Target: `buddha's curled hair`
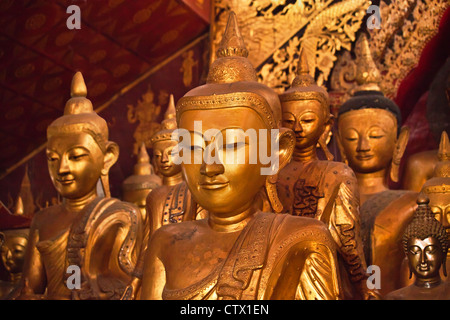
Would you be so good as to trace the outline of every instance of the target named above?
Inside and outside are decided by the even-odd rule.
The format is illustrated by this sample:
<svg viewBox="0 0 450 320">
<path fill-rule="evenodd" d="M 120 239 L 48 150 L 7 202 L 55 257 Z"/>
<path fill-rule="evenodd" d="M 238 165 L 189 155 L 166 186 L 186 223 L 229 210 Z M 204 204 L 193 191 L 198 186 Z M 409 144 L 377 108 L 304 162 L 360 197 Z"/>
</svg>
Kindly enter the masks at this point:
<svg viewBox="0 0 450 320">
<path fill-rule="evenodd" d="M 402 242 L 405 253 L 408 251 L 408 240 L 411 238 L 415 238 L 423 240 L 429 237 L 434 237 L 440 242 L 444 257 L 447 253 L 449 245 L 449 239 L 444 227 L 439 221 L 434 218 L 434 215 L 429 206 L 429 199 L 420 195 L 417 201 L 418 205 L 412 221 L 407 227 L 403 236 Z"/>
</svg>

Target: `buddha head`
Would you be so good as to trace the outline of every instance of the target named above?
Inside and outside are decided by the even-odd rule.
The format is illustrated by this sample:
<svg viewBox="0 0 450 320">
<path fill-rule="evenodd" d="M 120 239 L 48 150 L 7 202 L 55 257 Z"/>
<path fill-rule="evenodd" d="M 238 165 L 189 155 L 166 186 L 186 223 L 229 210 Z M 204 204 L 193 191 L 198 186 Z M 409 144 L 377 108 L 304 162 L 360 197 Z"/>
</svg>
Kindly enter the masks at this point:
<svg viewBox="0 0 450 320">
<path fill-rule="evenodd" d="M 19 229 L 14 229 L 4 230 L 0 232 L 0 236 L 1 254 L 2 263 L 5 269 L 10 275 L 23 273 L 22 272 L 26 247 L 28 242 L 28 238 L 29 228 L 21 228 Z"/>
<path fill-rule="evenodd" d="M 297 69 L 297 74 L 290 88 L 280 96 L 282 112 L 282 126 L 293 130 L 296 138 L 296 149 L 302 150 L 311 147 L 315 148 L 317 144 L 324 150 L 328 160 L 332 160 L 333 156 L 328 150 L 326 146 L 327 141 L 330 135 L 333 124 L 333 116 L 330 112 L 328 93 L 324 88 L 317 85 L 314 79 L 309 73 L 309 68 L 305 52 L 302 48 L 300 52 L 300 57 Z"/>
<path fill-rule="evenodd" d="M 4 205 L 0 201 L 0 249 L 2 266 L 9 280 L 14 280 L 21 275 L 24 261 L 25 250 L 28 242 L 29 227 L 31 222 L 29 218 L 9 212 Z"/>
<path fill-rule="evenodd" d="M 409 262 L 410 278 L 414 272 L 417 279 L 423 282 L 435 282 L 440 279 L 439 271 L 442 265 L 444 274 L 446 277 L 446 258 L 449 242 L 448 236 L 444 228 L 440 222 L 435 219 L 429 205 L 429 200 L 422 192 L 417 199 L 418 206 L 412 221 L 407 227 L 402 240 L 404 250 Z"/>
<path fill-rule="evenodd" d="M 435 217 L 444 227 L 447 233 L 450 234 L 450 148 L 449 139 L 447 133 L 443 130 L 441 137 L 438 154 L 439 160 L 435 167 L 433 177 L 424 183 L 421 191 L 426 194 L 429 199 L 429 205 Z"/>
<path fill-rule="evenodd" d="M 188 153 L 188 161 L 182 161 L 183 175 L 194 198 L 200 206 L 217 216 L 227 217 L 244 211 L 253 204 L 258 193 L 266 186 L 267 195 L 274 210 L 281 211 L 282 207 L 276 194 L 275 184 L 278 170 L 287 164 L 290 160 L 295 143 L 294 136 L 291 130 L 279 127 L 281 120 L 281 110 L 278 96 L 272 89 L 258 82 L 255 70 L 247 58 L 248 54 L 238 28 L 235 14 L 231 11 L 217 54 L 217 58 L 210 67 L 206 84 L 190 90 L 178 101 L 176 112 L 178 127 L 188 134 L 188 139 L 180 141 L 182 152 Z M 267 150 L 272 150 L 275 142 L 280 148 L 269 156 L 278 160 L 277 166 L 263 158 L 268 156 Z M 268 174 L 263 174 L 264 169 L 269 169 Z"/>
<path fill-rule="evenodd" d="M 398 182 L 398 170 L 409 136 L 409 130 L 405 127 L 400 130 L 401 122 L 401 113 L 395 102 L 385 97 L 379 88 L 380 74 L 371 56 L 368 41 L 364 33 L 356 42 L 357 62 L 357 73 L 356 78 L 358 85 L 352 97 L 341 106 L 338 113 L 338 141 L 343 160 L 357 173 L 370 173 L 387 169 L 391 164 L 390 176 L 393 181 Z"/>
<path fill-rule="evenodd" d="M 106 121 L 94 111 L 91 101 L 86 98 L 87 90 L 82 74 L 78 71 L 73 78 L 71 88 L 71 97 L 66 104 L 63 116 L 52 122 L 47 131 L 47 152 L 48 165 L 51 179 L 55 187 L 64 199 L 77 199 L 85 197 L 90 194 L 96 192 L 97 183 L 100 178 L 106 196 L 110 196 L 108 178 L 109 170 L 118 159 L 119 149 L 117 144 L 108 140 L 108 129 Z"/>
<path fill-rule="evenodd" d="M 153 148 L 154 163 L 157 171 L 159 173 L 164 177 L 171 177 L 181 173 L 181 167 L 179 164 L 175 164 L 173 160 L 172 151 L 178 142 L 172 139 L 172 133 L 177 129 L 177 125 L 175 117 L 175 107 L 173 95 L 170 95 L 169 104 L 163 120 L 161 124 L 161 130 L 156 133 L 151 139 Z"/>
<path fill-rule="evenodd" d="M 137 162 L 134 168 L 134 174 L 123 181 L 123 200 L 129 202 L 136 204 L 139 207 L 144 219 L 146 214 L 145 212 L 146 200 L 148 193 L 162 184 L 161 178 L 154 173 L 145 145 L 145 143 L 142 143 L 137 158 Z"/>
</svg>

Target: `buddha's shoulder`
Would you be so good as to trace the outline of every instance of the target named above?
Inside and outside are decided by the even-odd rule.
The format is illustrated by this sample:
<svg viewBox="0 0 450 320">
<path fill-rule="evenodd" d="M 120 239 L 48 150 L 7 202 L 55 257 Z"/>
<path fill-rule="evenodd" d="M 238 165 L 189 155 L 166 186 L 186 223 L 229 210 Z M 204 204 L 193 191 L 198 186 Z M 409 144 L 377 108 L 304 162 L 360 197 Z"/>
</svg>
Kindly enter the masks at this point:
<svg viewBox="0 0 450 320">
<path fill-rule="evenodd" d="M 327 177 L 333 176 L 338 177 L 341 182 L 354 181 L 356 181 L 356 176 L 353 170 L 346 164 L 342 162 L 330 161 L 322 160 L 317 162 L 321 164 L 320 165 L 324 167 L 325 173 Z"/>
<path fill-rule="evenodd" d="M 288 241 L 294 244 L 303 241 L 311 241 L 311 240 L 323 243 L 329 245 L 330 247 L 334 247 L 334 241 L 326 225 L 322 222 L 318 220 L 306 217 L 293 216 L 288 214 L 277 214 L 274 223 L 275 236 L 274 240 L 278 243 L 282 241 Z"/>
</svg>

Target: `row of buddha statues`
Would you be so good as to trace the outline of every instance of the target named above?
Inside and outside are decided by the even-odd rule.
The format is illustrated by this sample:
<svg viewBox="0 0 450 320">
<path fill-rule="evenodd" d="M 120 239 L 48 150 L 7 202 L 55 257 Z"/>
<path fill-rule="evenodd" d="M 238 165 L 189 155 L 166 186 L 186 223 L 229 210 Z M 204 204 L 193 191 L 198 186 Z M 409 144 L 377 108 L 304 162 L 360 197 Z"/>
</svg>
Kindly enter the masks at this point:
<svg viewBox="0 0 450 320">
<path fill-rule="evenodd" d="M 363 34 L 356 44 L 359 48 L 357 80 L 358 84 L 352 95 L 339 109 L 337 117 L 331 115 L 328 92 L 311 77 L 305 55 L 301 52 L 295 78 L 290 88 L 281 94 L 258 82 L 255 70 L 247 58 L 248 53 L 238 28 L 235 14 L 231 12 L 216 59 L 210 67 L 206 83 L 189 91 L 175 104 L 172 97 L 160 130 L 152 139 L 154 164 L 159 177 L 153 172 L 145 146 L 141 147 L 134 175 L 124 182 L 123 202 L 110 196 L 108 176 L 110 169 L 119 157 L 119 146 L 108 139 L 108 123 L 94 111 L 81 72 L 75 74 L 63 115 L 48 126 L 46 152 L 51 179 L 63 202 L 36 212 L 19 255 L 24 267 L 13 269 L 14 248 L 3 233 L 2 260 L 10 273 L 21 274 L 20 279 L 9 279 L 15 284 L 2 292 L 4 299 L 266 299 L 302 300 L 310 299 L 450 299 L 450 283 L 447 279 L 450 207 L 450 149 L 447 133 L 443 132 L 433 177 L 424 183 L 420 192 L 388 189 L 388 178 L 398 182 L 400 164 L 410 132 L 402 123 L 399 107 L 384 95 L 378 86 L 380 75 L 371 57 L 367 37 Z M 222 132 L 236 129 L 257 131 L 257 143 L 279 143 L 275 150 L 279 165 L 266 176 L 261 171 L 270 165 L 260 159 L 250 164 L 249 142 L 222 141 L 222 161 L 175 163 L 173 150 L 181 143 L 172 134 L 178 129 L 185 129 L 193 138 L 191 144 L 181 150 L 190 158 L 196 152 L 206 153 L 207 146 L 221 144 L 213 138 L 205 139 L 207 129 Z M 336 120 L 337 124 L 336 136 L 343 162 L 336 162 L 326 146 Z M 226 150 L 243 151 L 246 162 L 237 164 L 223 161 Z M 80 288 L 69 289 L 69 266 L 80 267 Z M 368 266 L 378 266 L 380 281 L 378 286 L 372 286 Z M 274 132 L 275 140 L 260 138 L 263 130 Z M 326 159 L 319 159 L 317 149 L 322 149 Z M 200 120 L 201 132 L 196 131 Z"/>
</svg>

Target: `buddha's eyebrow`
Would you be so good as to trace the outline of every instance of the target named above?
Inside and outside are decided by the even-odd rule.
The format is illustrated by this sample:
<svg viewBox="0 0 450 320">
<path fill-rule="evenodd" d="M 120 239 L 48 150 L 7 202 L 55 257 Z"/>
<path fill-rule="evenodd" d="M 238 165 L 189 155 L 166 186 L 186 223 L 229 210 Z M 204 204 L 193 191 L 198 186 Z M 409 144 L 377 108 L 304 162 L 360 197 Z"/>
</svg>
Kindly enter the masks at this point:
<svg viewBox="0 0 450 320">
<path fill-rule="evenodd" d="M 85 147 L 81 145 L 75 145 L 77 146 L 73 146 L 67 150 L 70 151 L 71 151 L 75 149 L 81 149 L 86 152 L 90 153 L 89 149 L 88 149 Z"/>
</svg>

